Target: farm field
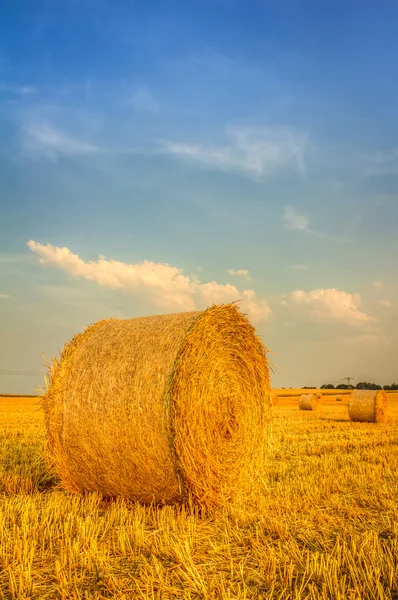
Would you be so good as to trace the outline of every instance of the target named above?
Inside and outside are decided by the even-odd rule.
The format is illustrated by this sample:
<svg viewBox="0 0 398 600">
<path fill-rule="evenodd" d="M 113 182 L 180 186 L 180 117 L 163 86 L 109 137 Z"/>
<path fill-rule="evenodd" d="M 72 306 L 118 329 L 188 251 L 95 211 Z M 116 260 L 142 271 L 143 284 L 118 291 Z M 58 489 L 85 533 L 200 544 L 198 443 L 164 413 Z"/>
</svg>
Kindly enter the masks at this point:
<svg viewBox="0 0 398 600">
<path fill-rule="evenodd" d="M 323 390 L 320 410 L 314 413 L 298 411 L 298 390 L 275 390 L 280 401 L 273 409 L 273 419 L 270 426 L 268 456 L 260 489 L 243 503 L 224 510 L 201 512 L 193 506 L 146 507 L 120 500 L 104 501 L 96 495 L 79 496 L 63 492 L 43 460 L 45 437 L 43 416 L 36 398 L 0 398 L 0 599 L 79 599 L 185 598 L 190 599 L 295 599 L 366 600 L 398 600 L 398 393 L 389 393 L 390 417 L 388 424 L 350 423 L 347 410 L 348 394 L 336 403 L 336 390 Z"/>
</svg>

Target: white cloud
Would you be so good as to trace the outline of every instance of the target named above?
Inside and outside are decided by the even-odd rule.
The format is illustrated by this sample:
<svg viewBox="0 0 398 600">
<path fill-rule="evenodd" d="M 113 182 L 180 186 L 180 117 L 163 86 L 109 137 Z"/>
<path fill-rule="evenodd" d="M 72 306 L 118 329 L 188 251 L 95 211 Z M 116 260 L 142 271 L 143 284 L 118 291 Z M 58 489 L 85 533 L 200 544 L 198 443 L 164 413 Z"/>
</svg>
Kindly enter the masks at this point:
<svg viewBox="0 0 398 600">
<path fill-rule="evenodd" d="M 318 289 L 307 292 L 300 290 L 296 290 L 288 294 L 285 300 L 289 306 L 308 309 L 310 315 L 320 319 L 336 321 L 355 327 L 361 327 L 365 324 L 376 321 L 373 317 L 360 310 L 361 302 L 361 298 L 359 294 L 352 294 L 332 288 L 333 289 Z"/>
<path fill-rule="evenodd" d="M 392 308 L 393 307 L 392 303 L 388 300 L 379 300 L 379 304 L 384 307 L 388 308 Z"/>
<path fill-rule="evenodd" d="M 308 231 L 309 222 L 308 218 L 301 214 L 297 212 L 296 208 L 291 206 L 285 206 L 284 210 L 282 218 L 283 218 L 284 224 L 287 229 L 292 229 L 304 231 Z"/>
<path fill-rule="evenodd" d="M 258 298 L 256 294 L 253 290 L 247 289 L 243 291 L 242 298 L 241 306 L 242 310 L 248 314 L 253 323 L 257 323 L 266 320 L 271 314 L 271 309 L 268 303 L 265 299 Z"/>
<path fill-rule="evenodd" d="M 150 261 L 134 264 L 130 264 L 112 260 L 107 260 L 101 255 L 97 261 L 85 261 L 65 247 L 55 247 L 49 244 L 43 245 L 32 240 L 27 243 L 31 250 L 38 255 L 41 263 L 52 265 L 75 277 L 94 281 L 100 285 L 116 289 L 123 289 L 143 293 L 157 306 L 164 310 L 175 310 L 179 311 L 200 309 L 213 303 L 228 303 L 241 299 L 241 309 L 248 314 L 253 322 L 258 322 L 265 319 L 270 315 L 271 311 L 266 300 L 258 298 L 254 290 L 245 290 L 241 292 L 236 286 L 228 284 L 220 284 L 215 281 L 203 283 L 195 276 L 187 276 L 183 274 L 182 270 L 165 263 L 155 263 Z"/>
<path fill-rule="evenodd" d="M 292 265 L 292 268 L 296 270 L 307 270 L 310 268 L 306 265 Z"/>
<path fill-rule="evenodd" d="M 159 108 L 158 104 L 151 93 L 145 88 L 141 88 L 133 94 L 131 99 L 131 103 L 134 108 L 139 111 L 149 112 L 156 114 L 159 112 Z"/>
<path fill-rule="evenodd" d="M 378 288 L 382 288 L 384 284 L 383 283 L 382 281 L 374 281 L 373 284 L 374 287 Z"/>
<path fill-rule="evenodd" d="M 97 153 L 102 151 L 99 147 L 79 139 L 61 130 L 56 128 L 48 122 L 43 121 L 38 123 L 32 123 L 23 127 L 23 147 L 25 151 L 36 156 L 43 156 L 47 158 L 56 158 L 61 155 L 68 156 Z"/>
<path fill-rule="evenodd" d="M 248 269 L 239 269 L 237 270 L 233 269 L 229 269 L 228 268 L 227 273 L 232 276 L 243 277 L 247 279 L 250 279 L 250 274 Z"/>
<path fill-rule="evenodd" d="M 165 152 L 194 160 L 222 170 L 238 170 L 254 176 L 262 176 L 282 167 L 292 167 L 304 176 L 306 170 L 306 153 L 308 144 L 306 136 L 286 127 L 255 128 L 251 127 L 226 127 L 226 133 L 230 143 L 226 145 L 219 145 L 187 144 L 168 141 L 163 142 L 163 147 Z"/>
<path fill-rule="evenodd" d="M 6 299 L 12 297 L 9 294 L 1 293 L 0 294 L 0 299 Z"/>
</svg>

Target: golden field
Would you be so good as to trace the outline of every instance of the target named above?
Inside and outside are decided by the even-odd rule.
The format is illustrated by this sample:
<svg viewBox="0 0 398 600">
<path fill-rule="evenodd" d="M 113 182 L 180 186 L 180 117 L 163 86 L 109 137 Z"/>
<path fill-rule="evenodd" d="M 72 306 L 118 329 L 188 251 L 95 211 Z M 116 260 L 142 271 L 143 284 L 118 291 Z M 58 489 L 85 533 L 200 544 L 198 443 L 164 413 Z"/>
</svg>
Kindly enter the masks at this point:
<svg viewBox="0 0 398 600">
<path fill-rule="evenodd" d="M 181 598 L 192 599 L 298 599 L 365 600 L 398 600 L 398 394 L 389 392 L 390 418 L 387 425 L 349 422 L 347 407 L 348 394 L 337 404 L 334 390 L 324 390 L 320 410 L 315 413 L 298 411 L 298 390 L 275 390 L 279 397 L 270 428 L 268 454 L 261 488 L 242 505 L 203 513 L 193 506 L 156 508 L 122 501 L 103 501 L 96 495 L 81 496 L 64 493 L 43 460 L 45 433 L 42 414 L 36 398 L 0 398 L 0 599 L 40 598 L 89 599 Z"/>
</svg>

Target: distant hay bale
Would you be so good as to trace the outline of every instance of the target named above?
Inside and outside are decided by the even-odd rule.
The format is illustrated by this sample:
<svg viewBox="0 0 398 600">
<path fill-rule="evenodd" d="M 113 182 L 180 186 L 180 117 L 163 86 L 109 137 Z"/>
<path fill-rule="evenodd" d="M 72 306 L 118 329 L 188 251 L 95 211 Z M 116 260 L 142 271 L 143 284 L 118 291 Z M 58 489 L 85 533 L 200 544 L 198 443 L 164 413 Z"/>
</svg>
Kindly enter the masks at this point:
<svg viewBox="0 0 398 600">
<path fill-rule="evenodd" d="M 349 414 L 351 421 L 379 423 L 386 423 L 388 420 L 388 402 L 386 393 L 382 390 L 354 390 L 351 395 L 349 400 L 348 407 Z"/>
<path fill-rule="evenodd" d="M 318 410 L 319 406 L 319 399 L 318 394 L 305 394 L 300 396 L 299 407 L 300 410 L 313 411 Z"/>
<path fill-rule="evenodd" d="M 337 396 L 336 394 L 336 401 L 342 401 L 343 399 L 343 398 L 342 394 L 338 394 Z"/>
<path fill-rule="evenodd" d="M 195 502 L 205 505 L 216 505 L 233 498 L 251 485 L 263 465 L 271 398 L 268 363 L 265 349 L 248 320 L 235 305 L 213 306 L 204 311 L 121 320 L 113 319 L 95 323 L 65 345 L 59 360 L 53 360 L 47 394 L 43 398 L 50 461 L 60 476 L 65 489 L 76 492 L 97 491 L 105 497 L 119 496 L 143 502 L 171 503 L 184 501 L 190 492 Z"/>
</svg>

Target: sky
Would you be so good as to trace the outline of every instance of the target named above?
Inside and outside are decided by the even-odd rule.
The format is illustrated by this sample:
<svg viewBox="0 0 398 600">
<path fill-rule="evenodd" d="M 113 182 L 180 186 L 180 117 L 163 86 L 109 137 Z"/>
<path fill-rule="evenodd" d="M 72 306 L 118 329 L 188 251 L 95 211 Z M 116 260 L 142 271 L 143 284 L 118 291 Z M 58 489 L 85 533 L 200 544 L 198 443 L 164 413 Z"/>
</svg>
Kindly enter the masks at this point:
<svg viewBox="0 0 398 600">
<path fill-rule="evenodd" d="M 398 80 L 395 75 L 398 52 L 398 5 L 396 1 L 312 0 L 171 0 L 167 2 L 135 0 L 17 0 L 0 4 L 0 393 L 33 393 L 44 385 L 45 362 L 58 355 L 64 343 L 91 323 L 108 317 L 125 318 L 206 308 L 212 304 L 237 301 L 270 352 L 273 387 L 295 387 L 342 383 L 343 376 L 382 384 L 398 382 Z"/>
</svg>

